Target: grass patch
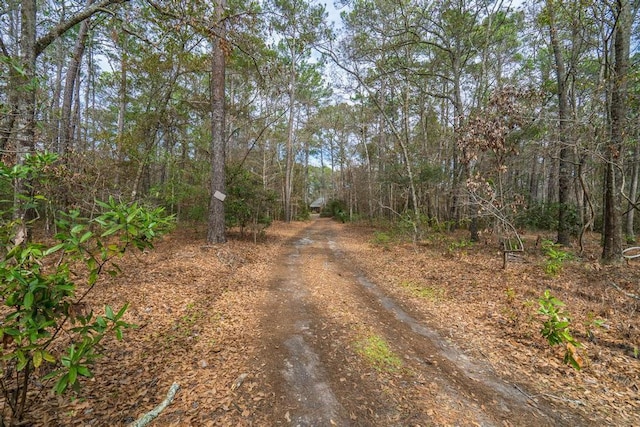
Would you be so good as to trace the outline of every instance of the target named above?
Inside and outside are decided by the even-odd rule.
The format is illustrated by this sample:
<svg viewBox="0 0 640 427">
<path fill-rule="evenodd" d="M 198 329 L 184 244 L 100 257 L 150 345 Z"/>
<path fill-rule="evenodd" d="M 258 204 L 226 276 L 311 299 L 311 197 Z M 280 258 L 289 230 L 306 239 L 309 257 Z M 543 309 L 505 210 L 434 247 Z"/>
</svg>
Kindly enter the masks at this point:
<svg viewBox="0 0 640 427">
<path fill-rule="evenodd" d="M 375 231 L 374 234 L 373 239 L 370 241 L 375 245 L 380 246 L 386 250 L 388 250 L 391 242 L 391 236 L 387 233 L 379 231 Z"/>
<path fill-rule="evenodd" d="M 448 247 L 448 252 L 451 254 L 457 252 L 461 250 L 465 250 L 474 246 L 474 242 L 470 240 L 466 239 L 461 239 L 463 240 L 455 241 L 451 242 Z"/>
<path fill-rule="evenodd" d="M 356 348 L 359 354 L 363 356 L 377 371 L 394 372 L 398 370 L 402 367 L 402 361 L 389 347 L 386 341 L 381 337 L 377 335 L 371 335 L 366 338 L 356 343 Z"/>
<path fill-rule="evenodd" d="M 421 286 L 409 281 L 405 281 L 401 283 L 402 287 L 406 289 L 414 296 L 431 300 L 431 301 L 436 302 L 444 300 L 446 295 L 446 291 L 444 288 L 429 286 Z"/>
</svg>

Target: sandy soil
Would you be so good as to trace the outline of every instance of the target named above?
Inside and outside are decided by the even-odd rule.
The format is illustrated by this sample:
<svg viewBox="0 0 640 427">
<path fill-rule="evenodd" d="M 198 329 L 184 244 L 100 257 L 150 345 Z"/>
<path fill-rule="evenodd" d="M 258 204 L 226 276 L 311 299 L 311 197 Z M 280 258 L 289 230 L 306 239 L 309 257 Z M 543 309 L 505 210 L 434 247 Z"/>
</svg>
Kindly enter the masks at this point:
<svg viewBox="0 0 640 427">
<path fill-rule="evenodd" d="M 180 230 L 165 238 L 154 251 L 122 260 L 123 275 L 103 282 L 93 296 L 93 306 L 131 304 L 126 319 L 140 327 L 127 331 L 124 342 L 107 342 L 105 356 L 94 369 L 95 375 L 73 399 L 40 393 L 32 409 L 32 425 L 126 425 L 161 402 L 174 381 L 181 385 L 175 400 L 152 424 L 159 426 L 209 425 L 300 426 L 411 426 L 640 425 L 638 301 L 609 286 L 612 281 L 628 293 L 638 295 L 638 266 L 603 267 L 588 258 L 569 262 L 555 278 L 543 273 L 540 254 L 534 248 L 521 260 L 502 271 L 500 255 L 490 238 L 475 246 L 460 245 L 461 236 L 435 235 L 418 245 L 395 242 L 375 243 L 374 230 L 321 219 L 304 223 L 273 225 L 264 241 L 255 243 L 236 238 L 221 247 L 202 244 L 203 229 Z M 567 303 L 576 337 L 585 345 L 579 349 L 584 367 L 580 372 L 562 364 L 562 349 L 552 348 L 538 335 L 542 320 L 537 313 L 537 299 L 546 288 Z M 593 319 L 603 320 L 603 326 L 594 327 Z"/>
</svg>

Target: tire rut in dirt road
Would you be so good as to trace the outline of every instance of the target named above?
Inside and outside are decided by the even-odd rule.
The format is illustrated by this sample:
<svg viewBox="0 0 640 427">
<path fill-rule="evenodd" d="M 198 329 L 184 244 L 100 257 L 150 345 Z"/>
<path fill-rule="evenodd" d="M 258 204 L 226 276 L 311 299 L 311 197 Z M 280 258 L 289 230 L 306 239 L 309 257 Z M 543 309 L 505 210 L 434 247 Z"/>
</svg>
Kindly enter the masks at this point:
<svg viewBox="0 0 640 427">
<path fill-rule="evenodd" d="M 263 325 L 265 369 L 267 380 L 274 389 L 273 424 L 307 426 L 352 425 L 413 426 L 438 425 L 525 425 L 548 426 L 589 424 L 575 415 L 548 406 L 546 402 L 532 399 L 523 389 L 507 383 L 494 375 L 490 367 L 470 360 L 436 332 L 417 320 L 365 276 L 341 249 L 338 234 L 340 225 L 327 220 L 317 220 L 292 241 L 288 252 L 274 272 L 270 297 L 266 304 Z M 381 336 L 402 362 L 401 369 L 374 369 L 361 354 L 358 343 L 366 336 Z"/>
<path fill-rule="evenodd" d="M 291 249 L 284 260 L 280 260 L 282 264 L 276 269 L 274 287 L 267 311 L 269 315 L 265 325 L 266 334 L 269 338 L 265 348 L 269 359 L 268 370 L 273 376 L 271 380 L 275 385 L 277 402 L 274 413 L 275 423 L 291 423 L 297 426 L 334 425 L 344 425 L 344 410 L 336 398 L 327 380 L 322 360 L 311 344 L 313 337 L 313 308 L 300 271 L 301 255 L 302 248 L 314 242 L 304 236 L 291 244 Z"/>
</svg>

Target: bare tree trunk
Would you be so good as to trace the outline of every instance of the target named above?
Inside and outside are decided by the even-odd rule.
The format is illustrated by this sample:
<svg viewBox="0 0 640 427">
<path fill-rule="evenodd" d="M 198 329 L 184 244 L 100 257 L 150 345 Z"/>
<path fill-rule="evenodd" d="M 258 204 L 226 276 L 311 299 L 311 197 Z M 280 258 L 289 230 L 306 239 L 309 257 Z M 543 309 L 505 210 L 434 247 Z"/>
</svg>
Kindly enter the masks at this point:
<svg viewBox="0 0 640 427">
<path fill-rule="evenodd" d="M 211 185 L 210 184 L 211 197 L 209 207 L 207 242 L 211 244 L 226 242 L 225 217 L 224 203 L 221 197 L 215 197 L 225 192 L 225 117 L 225 78 L 226 60 L 225 56 L 226 40 L 226 23 L 223 19 L 223 12 L 226 5 L 226 0 L 216 0 L 215 5 L 214 24 L 216 33 L 212 41 L 211 95 L 212 123 L 212 140 L 211 144 L 212 162 Z"/>
<path fill-rule="evenodd" d="M 604 203 L 604 228 L 603 233 L 604 241 L 602 257 L 603 261 L 611 263 L 621 262 L 622 256 L 622 235 L 620 175 L 618 165 L 621 160 L 622 150 L 626 128 L 625 115 L 627 104 L 627 85 L 630 37 L 631 17 L 629 0 L 618 0 L 615 4 L 615 15 L 617 15 L 614 43 L 614 64 L 612 76 L 611 95 L 611 107 L 610 140 L 606 153 L 607 158 Z"/>
<path fill-rule="evenodd" d="M 36 53 L 35 49 L 36 39 L 36 0 L 24 0 L 21 5 L 21 34 L 20 47 L 22 72 L 14 74 L 13 86 L 17 92 L 17 115 L 15 123 L 14 144 L 16 155 L 16 164 L 22 164 L 27 154 L 33 151 L 35 134 L 36 73 Z M 16 179 L 14 183 L 14 219 L 16 219 L 15 241 L 16 245 L 28 239 L 27 219 L 27 212 L 28 208 L 22 198 L 28 187 L 23 179 Z"/>
<path fill-rule="evenodd" d="M 367 142 L 367 134 L 366 127 L 364 124 L 364 120 L 362 120 L 362 125 L 361 134 L 363 149 L 366 158 L 367 190 L 367 198 L 368 216 L 369 220 L 373 219 L 374 214 L 373 193 L 373 174 L 371 158 L 368 147 Z"/>
<path fill-rule="evenodd" d="M 61 39 L 55 45 L 56 79 L 53 88 L 50 106 L 50 117 L 49 117 L 51 133 L 51 146 L 55 148 L 58 144 L 58 134 L 56 131 L 60 125 L 60 98 L 62 91 L 62 81 L 63 65 L 65 54 L 65 50 Z M 64 6 L 63 8 L 63 14 L 64 12 Z"/>
<path fill-rule="evenodd" d="M 289 82 L 289 112 L 287 132 L 286 153 L 286 157 L 284 199 L 285 221 L 289 223 L 292 219 L 292 193 L 293 187 L 294 147 L 295 97 L 296 74 L 295 65 L 295 53 L 292 47 L 291 52 L 291 58 Z"/>
<path fill-rule="evenodd" d="M 378 117 L 378 138 L 377 136 L 378 144 L 377 150 L 378 156 L 378 172 L 380 176 L 384 176 L 386 171 L 386 166 L 387 164 L 384 159 L 382 153 L 386 153 L 386 143 L 387 145 L 386 137 L 384 116 L 382 112 L 386 110 L 386 100 L 384 94 L 386 87 L 384 80 L 381 84 L 378 101 L 380 111 Z M 379 198 L 378 202 L 379 206 L 384 206 L 385 202 L 385 192 L 383 189 L 382 183 L 380 183 Z M 392 194 L 390 190 L 387 197 L 389 206 L 392 206 Z M 384 215 L 389 215 L 389 211 L 383 210 L 385 211 L 379 211 Z"/>
<path fill-rule="evenodd" d="M 569 178 L 569 150 L 567 142 L 567 135 L 568 130 L 567 121 L 569 118 L 569 109 L 566 65 L 563 56 L 561 42 L 558 38 L 557 29 L 557 23 L 555 19 L 554 1 L 548 0 L 547 5 L 549 16 L 549 27 L 551 43 L 554 55 L 557 85 L 558 105 L 558 133 L 560 146 L 559 153 L 558 186 L 558 214 L 557 243 L 564 246 L 568 245 L 570 240 L 568 224 L 568 216 Z"/>
<path fill-rule="evenodd" d="M 453 175 L 452 186 L 452 197 L 450 209 L 450 218 L 454 223 L 454 228 L 458 228 L 461 217 L 461 212 L 462 195 L 466 190 L 466 171 L 459 158 L 457 145 L 454 144 L 452 168 Z M 453 103 L 454 111 L 454 138 L 458 138 L 462 127 L 464 114 L 461 87 L 461 71 L 460 58 L 456 55 L 452 60 L 452 65 L 454 101 Z"/>
<path fill-rule="evenodd" d="M 128 96 L 127 75 L 128 69 L 127 64 L 128 54 L 127 50 L 128 46 L 127 41 L 127 34 L 123 32 L 121 36 L 122 38 L 120 65 L 120 80 L 118 96 L 118 114 L 117 123 L 116 150 L 116 157 L 115 186 L 119 188 L 122 171 L 121 169 L 124 162 L 124 148 L 125 118 L 125 114 L 128 103 Z"/>
<path fill-rule="evenodd" d="M 635 209 L 634 205 L 636 202 L 638 191 L 638 183 L 640 172 L 640 145 L 636 143 L 634 149 L 632 160 L 632 168 L 629 192 L 629 196 L 628 210 L 626 220 L 625 234 L 628 242 L 635 242 L 634 217 Z"/>
<path fill-rule="evenodd" d="M 403 132 L 404 140 L 400 140 L 400 143 L 406 167 L 410 193 L 412 208 L 414 215 L 414 220 L 419 223 L 419 216 L 420 212 L 413 170 L 411 163 L 411 157 L 408 150 L 409 140 L 409 135 L 411 131 L 409 121 L 409 89 L 405 85 L 403 97 L 403 128 L 404 128 Z"/>
<path fill-rule="evenodd" d="M 67 153 L 72 136 L 73 138 L 72 113 L 72 107 L 76 84 L 79 78 L 80 66 L 85 49 L 90 22 L 87 18 L 81 23 L 72 58 L 68 67 L 63 95 L 63 101 L 61 115 L 58 132 L 58 145 L 57 150 L 59 155 L 63 156 Z M 87 7 L 93 3 L 93 0 L 87 0 Z"/>
</svg>

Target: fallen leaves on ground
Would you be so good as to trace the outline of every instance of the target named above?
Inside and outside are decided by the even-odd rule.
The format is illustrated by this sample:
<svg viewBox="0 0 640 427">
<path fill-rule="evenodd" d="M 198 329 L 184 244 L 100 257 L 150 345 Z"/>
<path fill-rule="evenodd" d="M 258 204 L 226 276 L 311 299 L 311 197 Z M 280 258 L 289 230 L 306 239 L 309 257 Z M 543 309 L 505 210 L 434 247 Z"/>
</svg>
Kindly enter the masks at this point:
<svg viewBox="0 0 640 427">
<path fill-rule="evenodd" d="M 341 243 L 345 256 L 386 292 L 403 303 L 415 318 L 423 320 L 464 350 L 468 356 L 488 362 L 498 374 L 542 396 L 592 415 L 606 424 L 640 425 L 639 302 L 609 285 L 614 282 L 627 293 L 640 294 L 640 265 L 601 266 L 597 261 L 597 236 L 590 236 L 591 244 L 582 258 L 566 262 L 561 272 L 553 278 L 543 272 L 544 255 L 534 245 L 537 236 L 525 236 L 528 250 L 523 258 L 502 270 L 502 256 L 490 236 L 474 246 L 450 245 L 465 238 L 463 234 L 433 234 L 419 244 L 398 242 L 382 245 L 373 243 L 374 228 L 341 224 Z M 120 264 L 124 274 L 101 281 L 88 301 L 95 311 L 108 304 L 116 308 L 130 303 L 125 320 L 138 326 L 125 332 L 124 341 L 106 340 L 104 355 L 93 369 L 95 377 L 85 382 L 79 395 L 59 397 L 44 390 L 35 400 L 30 413 L 34 426 L 104 426 L 127 425 L 163 401 L 173 381 L 181 387 L 174 401 L 153 424 L 162 426 L 207 425 L 268 425 L 273 396 L 258 356 L 260 312 L 256 312 L 268 290 L 273 260 L 281 253 L 284 243 L 307 225 L 275 223 L 267 232 L 267 238 L 257 243 L 232 236 L 227 244 L 209 246 L 203 242 L 204 228 L 183 228 L 164 238 L 153 251 L 125 257 Z M 541 326 L 537 300 L 547 288 L 564 303 L 571 316 L 571 329 L 583 346 L 577 350 L 584 362 L 584 369 L 579 372 L 562 363 L 563 348 L 551 348 L 539 334 Z"/>
</svg>

